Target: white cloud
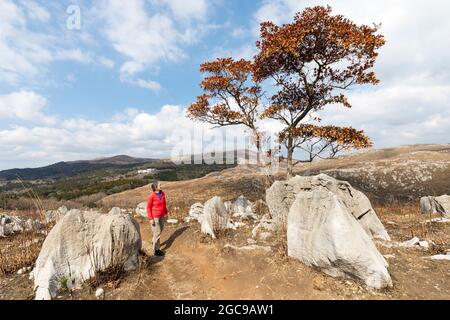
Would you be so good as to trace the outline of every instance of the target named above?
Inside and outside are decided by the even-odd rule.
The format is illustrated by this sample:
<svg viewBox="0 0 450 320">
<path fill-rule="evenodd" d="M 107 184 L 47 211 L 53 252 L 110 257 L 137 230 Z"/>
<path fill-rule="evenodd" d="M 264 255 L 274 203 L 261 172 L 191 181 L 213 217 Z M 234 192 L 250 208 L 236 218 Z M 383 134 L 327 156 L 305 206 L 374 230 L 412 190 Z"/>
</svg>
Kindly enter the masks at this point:
<svg viewBox="0 0 450 320">
<path fill-rule="evenodd" d="M 45 124 L 49 125 L 55 123 L 56 119 L 55 117 L 47 116 L 43 113 L 44 109 L 47 105 L 47 99 L 31 91 L 18 91 L 20 92 L 15 92 L 5 95 L 0 95 L 0 119 L 17 119 L 35 123 Z"/>
<path fill-rule="evenodd" d="M 231 35 L 236 38 L 239 38 L 245 36 L 247 34 L 247 30 L 245 28 L 238 26 L 240 27 L 236 27 L 232 30 Z"/>
<path fill-rule="evenodd" d="M 54 57 L 55 60 L 62 60 L 73 61 L 86 64 L 92 62 L 93 60 L 90 54 L 83 52 L 79 48 L 75 49 L 62 49 L 55 52 Z"/>
<path fill-rule="evenodd" d="M 46 46 L 52 41 L 51 37 L 29 31 L 26 24 L 27 18 L 23 10 L 12 2 L 8 0 L 0 1 L 0 81 L 4 81 L 10 84 L 15 84 L 23 77 L 32 77 L 39 73 L 39 65 L 49 63 L 52 59 L 51 51 Z"/>
<path fill-rule="evenodd" d="M 139 157 L 151 157 L 155 158 L 170 157 L 174 148 L 180 144 L 186 150 L 186 146 L 195 146 L 196 150 L 201 150 L 201 139 L 207 141 L 212 137 L 220 137 L 208 143 L 210 149 L 217 147 L 217 151 L 222 150 L 223 134 L 225 130 L 219 129 L 211 130 L 209 126 L 193 122 L 185 116 L 186 109 L 179 106 L 165 105 L 155 114 L 146 113 L 133 108 L 129 108 L 109 121 L 102 122 L 83 119 L 68 119 L 49 125 L 31 127 L 17 126 L 10 129 L 0 130 L 0 143 L 3 149 L 0 155 L 0 170 L 5 168 L 45 165 L 55 162 L 62 161 L 96 158 L 100 156 L 109 156 L 119 154 L 127 154 Z M 239 138 L 244 137 L 242 128 L 227 128 L 228 148 L 233 148 L 234 135 Z M 10 160 L 14 158 L 14 164 Z"/>
<path fill-rule="evenodd" d="M 421 86 L 405 85 L 397 85 L 369 91 L 361 91 L 350 94 L 350 99 L 354 107 L 349 110 L 340 106 L 330 106 L 321 113 L 324 123 L 351 126 L 365 130 L 366 132 L 378 146 L 394 146 L 419 143 L 448 143 L 450 135 L 450 108 L 450 85 L 425 85 Z"/>
<path fill-rule="evenodd" d="M 212 54 L 212 59 L 228 57 L 232 57 L 235 59 L 248 59 L 248 60 L 252 59 L 255 54 L 257 53 L 256 49 L 254 45 L 247 44 L 237 48 L 227 48 L 219 47 L 215 48 Z"/>
<path fill-rule="evenodd" d="M 116 63 L 112 60 L 108 58 L 101 56 L 98 59 L 99 63 L 106 67 L 110 69 L 114 68 L 115 64 Z"/>
<path fill-rule="evenodd" d="M 78 44 L 76 36 L 64 34 L 64 30 L 59 30 L 55 28 L 49 28 L 48 23 L 51 17 L 50 13 L 42 6 L 33 1 L 19 1 L 16 3 L 10 0 L 1 0 L 0 5 L 0 82 L 4 82 L 8 84 L 17 86 L 24 83 L 35 83 L 40 79 L 44 79 L 46 74 L 48 65 L 57 60 L 68 60 L 83 63 L 93 63 L 95 55 L 91 53 L 85 52 L 80 48 L 74 46 Z M 81 32 L 80 37 L 86 35 Z M 43 31 L 38 31 L 41 27 Z"/>
<path fill-rule="evenodd" d="M 206 0 L 158 0 L 153 2 L 163 3 L 169 6 L 172 11 L 177 18 L 186 19 L 204 19 L 206 14 L 208 5 Z"/>
<path fill-rule="evenodd" d="M 51 19 L 51 14 L 44 8 L 35 2 L 36 1 L 26 0 L 27 1 L 21 0 L 23 1 L 20 1 L 21 5 L 26 9 L 27 14 L 31 19 L 36 20 L 42 22 L 47 22 Z"/>
<path fill-rule="evenodd" d="M 116 51 L 123 55 L 129 60 L 124 63 L 121 68 L 121 74 L 128 76 L 133 75 L 143 70 L 148 67 L 153 66 L 160 61 L 177 61 L 184 55 L 178 45 L 180 39 L 180 35 L 173 24 L 172 20 L 166 15 L 158 13 L 151 15 L 147 14 L 145 0 L 130 0 L 125 7 L 122 1 L 116 0 L 111 1 L 98 1 L 97 15 L 105 22 L 104 32 Z"/>
<path fill-rule="evenodd" d="M 161 90 L 162 89 L 161 85 L 157 82 L 156 81 L 139 79 L 134 83 L 140 87 L 151 90 L 156 92 Z"/>
</svg>

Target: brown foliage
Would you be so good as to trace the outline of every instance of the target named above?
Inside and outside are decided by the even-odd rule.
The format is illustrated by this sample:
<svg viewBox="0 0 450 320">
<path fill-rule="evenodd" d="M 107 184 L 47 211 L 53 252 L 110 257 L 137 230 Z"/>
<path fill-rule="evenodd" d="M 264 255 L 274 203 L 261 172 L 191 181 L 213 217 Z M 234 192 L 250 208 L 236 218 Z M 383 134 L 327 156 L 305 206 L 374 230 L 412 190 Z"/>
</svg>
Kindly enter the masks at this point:
<svg viewBox="0 0 450 320">
<path fill-rule="evenodd" d="M 219 126 L 244 125 L 251 129 L 254 137 L 259 137 L 257 122 L 259 115 L 258 109 L 261 95 L 261 89 L 258 82 L 253 81 L 253 71 L 254 67 L 252 62 L 247 60 L 242 59 L 237 61 L 231 58 L 222 58 L 209 62 L 203 63 L 200 68 L 200 71 L 207 74 L 200 86 L 205 93 L 197 97 L 197 101 L 188 108 L 187 115 L 190 119 L 196 120 Z M 256 143 L 258 150 L 260 147 L 260 142 L 258 138 Z"/>
<path fill-rule="evenodd" d="M 295 128 L 287 128 L 279 134 L 279 139 L 282 143 L 286 144 L 288 137 L 294 138 L 294 146 L 300 148 L 309 154 L 309 161 L 313 161 L 316 157 L 323 158 L 322 153 L 328 153 L 327 158 L 333 158 L 340 152 L 344 150 L 355 149 L 362 149 L 371 147 L 372 143 L 368 137 L 363 132 L 350 127 L 324 126 L 318 126 L 310 124 L 302 124 Z"/>
</svg>

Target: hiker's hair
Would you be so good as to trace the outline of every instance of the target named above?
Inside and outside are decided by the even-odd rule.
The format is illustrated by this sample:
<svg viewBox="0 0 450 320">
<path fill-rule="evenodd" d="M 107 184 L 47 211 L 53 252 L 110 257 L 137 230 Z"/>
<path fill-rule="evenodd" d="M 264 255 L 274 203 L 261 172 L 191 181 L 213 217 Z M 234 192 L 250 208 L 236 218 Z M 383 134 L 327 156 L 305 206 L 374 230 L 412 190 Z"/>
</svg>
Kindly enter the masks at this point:
<svg viewBox="0 0 450 320">
<path fill-rule="evenodd" d="M 154 181 L 151 185 L 151 189 L 154 191 L 156 191 L 157 188 L 159 183 L 158 181 Z"/>
</svg>

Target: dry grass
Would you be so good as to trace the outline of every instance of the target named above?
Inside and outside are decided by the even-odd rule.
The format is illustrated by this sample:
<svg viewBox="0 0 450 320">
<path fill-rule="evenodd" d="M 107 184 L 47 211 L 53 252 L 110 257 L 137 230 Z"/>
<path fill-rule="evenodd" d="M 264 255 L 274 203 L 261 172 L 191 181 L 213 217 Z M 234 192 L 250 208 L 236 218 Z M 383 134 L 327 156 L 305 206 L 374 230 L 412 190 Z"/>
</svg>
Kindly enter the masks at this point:
<svg viewBox="0 0 450 320">
<path fill-rule="evenodd" d="M 19 234 L 9 238 L 3 239 L 0 238 L 0 274 L 8 274 L 13 273 L 24 267 L 32 267 L 34 264 L 40 252 L 41 247 L 44 240 L 44 236 L 33 232 L 28 232 Z"/>
<path fill-rule="evenodd" d="M 38 231 L 23 232 L 5 239 L 0 239 L 2 244 L 0 247 L 0 274 L 6 274 L 14 272 L 20 269 L 20 268 L 33 266 L 39 254 L 42 244 L 45 239 L 42 233 L 48 234 L 49 231 L 53 226 L 52 222 L 44 225 L 43 229 Z M 19 178 L 18 180 L 22 185 L 25 191 L 28 195 L 31 202 L 34 207 L 34 212 L 30 209 L 24 212 L 26 217 L 34 220 L 45 221 L 45 212 L 44 205 L 41 199 L 30 185 L 23 181 Z"/>
<path fill-rule="evenodd" d="M 375 210 L 384 223 L 392 237 L 399 241 L 405 241 L 414 237 L 431 240 L 435 243 L 434 250 L 438 250 L 438 246 L 442 246 L 449 244 L 450 236 L 447 232 L 446 224 L 434 222 L 426 222 L 438 216 L 436 215 L 425 215 L 421 214 L 418 203 L 411 202 L 409 203 L 393 203 L 380 206 L 375 206 Z"/>
</svg>

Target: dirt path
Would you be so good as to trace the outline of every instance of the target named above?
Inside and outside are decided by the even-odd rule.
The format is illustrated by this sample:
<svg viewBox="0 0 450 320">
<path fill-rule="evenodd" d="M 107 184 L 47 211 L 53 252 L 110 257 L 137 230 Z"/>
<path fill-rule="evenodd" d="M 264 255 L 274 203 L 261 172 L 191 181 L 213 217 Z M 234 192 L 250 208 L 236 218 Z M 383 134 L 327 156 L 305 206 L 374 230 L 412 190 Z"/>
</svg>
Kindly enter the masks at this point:
<svg viewBox="0 0 450 320">
<path fill-rule="evenodd" d="M 394 282 L 394 288 L 380 291 L 367 289 L 363 284 L 352 280 L 331 278 L 292 259 L 286 258 L 275 247 L 270 253 L 263 250 L 242 251 L 224 248 L 225 243 L 242 244 L 242 239 L 246 239 L 246 230 L 241 230 L 230 235 L 225 239 L 211 241 L 201 235 L 197 224 L 187 226 L 169 227 L 163 233 L 163 247 L 167 255 L 163 258 L 149 257 L 148 267 L 129 277 L 119 289 L 111 292 L 110 299 L 289 299 L 450 299 L 450 262 L 425 260 L 421 258 L 430 254 L 420 250 L 400 248 L 379 248 L 382 253 L 395 257 L 390 259 L 390 272 Z M 148 226 L 144 223 L 141 230 L 146 251 L 151 248 L 150 241 L 151 232 Z M 441 232 L 450 232 L 450 226 L 446 226 Z"/>
<path fill-rule="evenodd" d="M 273 257 L 274 253 L 269 253 L 263 250 L 257 250 L 250 252 L 237 252 L 232 249 L 223 249 L 224 242 L 214 243 L 201 243 L 202 236 L 196 226 L 184 226 L 180 227 L 168 227 L 163 234 L 162 249 L 167 252 L 165 258 L 149 257 L 147 267 L 131 277 L 126 283 L 112 293 L 111 299 L 260 299 L 279 299 L 283 298 L 300 299 L 318 299 L 331 298 L 313 289 L 313 279 L 311 270 L 294 270 L 289 274 L 272 268 L 275 262 Z M 148 251 L 151 247 L 151 231 L 144 223 L 142 231 L 144 250 Z M 301 271 L 302 275 L 296 274 Z"/>
</svg>

